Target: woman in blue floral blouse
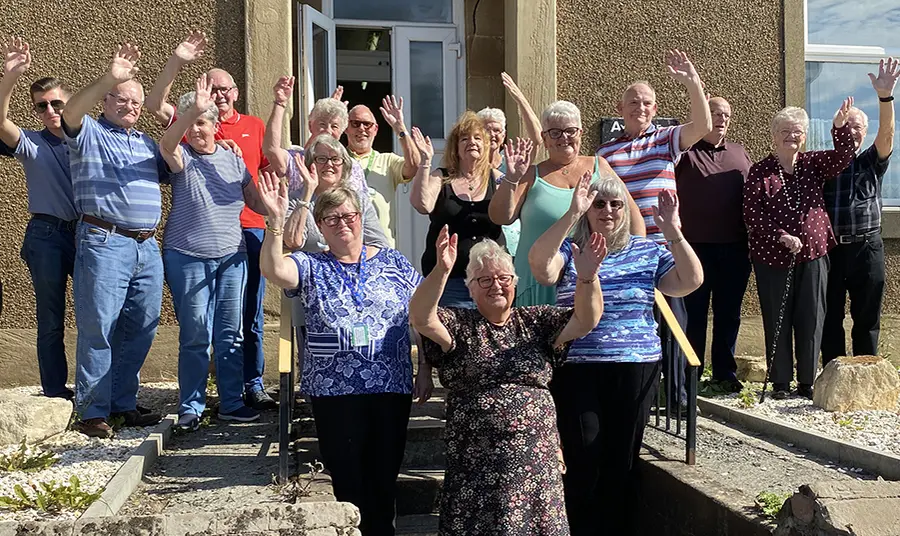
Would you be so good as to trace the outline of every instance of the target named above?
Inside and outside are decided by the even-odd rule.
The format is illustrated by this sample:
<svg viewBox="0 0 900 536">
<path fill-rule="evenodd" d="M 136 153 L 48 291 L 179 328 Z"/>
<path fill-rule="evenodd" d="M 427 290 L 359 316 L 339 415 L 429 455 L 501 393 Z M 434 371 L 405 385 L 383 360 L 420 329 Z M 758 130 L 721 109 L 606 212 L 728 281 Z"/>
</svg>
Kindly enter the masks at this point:
<svg viewBox="0 0 900 536">
<path fill-rule="evenodd" d="M 288 186 L 271 173 L 262 173 L 259 189 L 269 215 L 261 256 L 261 270 L 268 279 L 305 303 L 307 335 L 304 351 L 302 392 L 310 397 L 322 456 L 331 475 L 336 500 L 351 502 L 360 509 L 363 535 L 392 535 L 396 482 L 404 450 L 413 389 L 408 303 L 421 278 L 409 261 L 396 250 L 363 245 L 360 201 L 354 191 L 338 186 L 319 195 L 313 211 L 314 220 L 328 248 L 328 252 L 295 252 L 287 256 L 282 255 L 284 219 L 289 199 Z M 416 395 L 425 400 L 432 390 L 431 369 L 423 370 L 416 382 Z"/>
</svg>

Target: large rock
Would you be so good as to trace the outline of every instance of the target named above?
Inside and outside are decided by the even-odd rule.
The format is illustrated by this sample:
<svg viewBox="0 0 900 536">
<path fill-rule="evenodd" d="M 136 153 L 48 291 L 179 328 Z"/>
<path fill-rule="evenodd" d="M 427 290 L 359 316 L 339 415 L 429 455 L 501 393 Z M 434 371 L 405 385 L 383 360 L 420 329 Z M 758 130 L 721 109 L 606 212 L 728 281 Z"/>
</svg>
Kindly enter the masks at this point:
<svg viewBox="0 0 900 536">
<path fill-rule="evenodd" d="M 879 481 L 848 481 L 824 482 L 801 486 L 799 491 L 786 501 L 778 515 L 778 523 L 774 536 L 895 536 L 900 535 L 900 483 Z"/>
<path fill-rule="evenodd" d="M 876 356 L 856 356 L 852 357 L 841 357 L 830 362 L 816 380 L 814 387 L 814 404 L 828 411 L 887 410 L 895 411 L 900 395 L 900 376 L 892 364 L 886 360 Z"/>
<path fill-rule="evenodd" d="M 71 402 L 60 398 L 49 398 L 44 396 L 20 394 L 12 392 L 0 392 L 0 446 L 20 443 L 23 438 L 27 438 L 29 443 L 37 442 L 64 431 L 68 425 L 73 409 Z"/>
<path fill-rule="evenodd" d="M 737 366 L 736 375 L 738 380 L 746 382 L 756 382 L 761 383 L 765 381 L 766 369 L 766 360 L 764 356 L 736 356 L 735 359 Z"/>
</svg>

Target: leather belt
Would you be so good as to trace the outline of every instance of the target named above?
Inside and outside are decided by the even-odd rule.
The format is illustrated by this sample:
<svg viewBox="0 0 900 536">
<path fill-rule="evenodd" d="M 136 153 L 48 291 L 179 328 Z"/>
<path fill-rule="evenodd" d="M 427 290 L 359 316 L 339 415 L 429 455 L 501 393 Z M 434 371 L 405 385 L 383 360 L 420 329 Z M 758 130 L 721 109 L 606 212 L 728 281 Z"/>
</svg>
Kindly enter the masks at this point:
<svg viewBox="0 0 900 536">
<path fill-rule="evenodd" d="M 55 226 L 58 229 L 64 229 L 74 233 L 78 220 L 65 220 L 51 215 L 36 213 L 32 215 L 32 219 L 40 220 Z"/>
<path fill-rule="evenodd" d="M 870 232 L 854 235 L 841 235 L 836 237 L 839 244 L 847 244 L 860 242 L 867 241 L 867 239 L 881 232 L 879 228 Z"/>
<path fill-rule="evenodd" d="M 114 233 L 134 239 L 138 242 L 142 242 L 152 237 L 156 234 L 156 229 L 144 230 L 133 230 L 125 229 L 99 218 L 88 215 L 81 215 L 81 221 L 101 228 Z"/>
</svg>

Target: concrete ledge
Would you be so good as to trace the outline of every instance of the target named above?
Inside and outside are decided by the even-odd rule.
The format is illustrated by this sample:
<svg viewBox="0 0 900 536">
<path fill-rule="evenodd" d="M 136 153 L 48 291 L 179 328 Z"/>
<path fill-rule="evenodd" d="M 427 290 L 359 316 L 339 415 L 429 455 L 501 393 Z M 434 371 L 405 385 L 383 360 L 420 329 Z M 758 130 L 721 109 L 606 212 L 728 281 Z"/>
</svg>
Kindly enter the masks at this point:
<svg viewBox="0 0 900 536">
<path fill-rule="evenodd" d="M 140 483 L 144 475 L 163 452 L 171 436 L 173 424 L 177 421 L 177 415 L 168 415 L 159 423 L 149 435 L 125 462 L 110 480 L 100 498 L 91 505 L 82 515 L 80 519 L 98 518 L 116 515 L 127 500 Z"/>
<path fill-rule="evenodd" d="M 824 457 L 844 465 L 861 468 L 889 480 L 900 480 L 900 457 L 888 454 L 809 432 L 793 426 L 762 418 L 740 409 L 729 407 L 705 398 L 698 397 L 698 406 L 704 414 L 715 415 L 729 422 L 801 447 L 807 449 L 814 454 Z"/>
</svg>

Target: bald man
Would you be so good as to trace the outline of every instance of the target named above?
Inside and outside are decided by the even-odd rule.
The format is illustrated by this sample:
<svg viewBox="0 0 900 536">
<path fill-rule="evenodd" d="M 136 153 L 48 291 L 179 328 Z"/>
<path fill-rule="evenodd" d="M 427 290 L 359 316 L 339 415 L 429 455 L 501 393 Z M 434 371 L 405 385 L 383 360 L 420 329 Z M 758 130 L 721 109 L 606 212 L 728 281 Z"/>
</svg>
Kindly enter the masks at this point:
<svg viewBox="0 0 900 536">
<path fill-rule="evenodd" d="M 365 171 L 365 178 L 368 185 L 373 204 L 377 210 L 382 227 L 388 235 L 388 239 L 393 247 L 397 220 L 396 209 L 392 206 L 397 186 L 410 182 L 415 175 L 419 162 L 419 154 L 412 142 L 405 124 L 402 110 L 403 98 L 397 99 L 392 95 L 384 98 L 382 102 L 381 113 L 393 132 L 400 140 L 403 156 L 401 157 L 393 153 L 381 153 L 373 149 L 373 144 L 378 131 L 378 125 L 374 115 L 368 107 L 361 105 L 354 106 L 349 112 L 349 119 L 346 131 L 348 147 L 351 155 Z"/>
<path fill-rule="evenodd" d="M 264 236 L 265 222 L 264 217 L 246 206 L 240 216 L 248 258 L 248 276 L 245 294 L 243 344 L 244 374 L 244 396 L 246 404 L 258 410 L 267 410 L 276 408 L 276 403 L 265 391 L 262 380 L 265 362 L 263 350 L 263 300 L 265 292 L 265 281 L 259 269 L 259 253 Z M 266 125 L 260 118 L 238 113 L 234 106 L 240 95 L 232 76 L 223 69 L 213 68 L 208 73 L 214 100 L 219 112 L 217 139 L 226 140 L 240 149 L 241 155 L 254 183 L 258 182 L 258 171 L 267 165 L 261 148 Z M 207 43 L 205 34 L 194 30 L 177 46 L 147 97 L 147 108 L 162 125 L 168 127 L 174 121 L 175 107 L 167 101 L 174 80 L 182 68 L 203 56 Z"/>
<path fill-rule="evenodd" d="M 701 260 L 705 279 L 700 288 L 684 298 L 687 315 L 686 335 L 700 359 L 704 364 L 709 306 L 712 299 L 713 327 L 711 352 L 712 376 L 726 391 L 739 392 L 743 387 L 736 377 L 735 348 L 741 320 L 741 305 L 751 270 L 746 231 L 742 215 L 743 186 L 752 163 L 743 145 L 726 140 L 732 116 L 732 107 L 724 98 L 714 97 L 708 100 L 714 129 L 683 154 L 675 170 L 683 234 Z"/>
</svg>

